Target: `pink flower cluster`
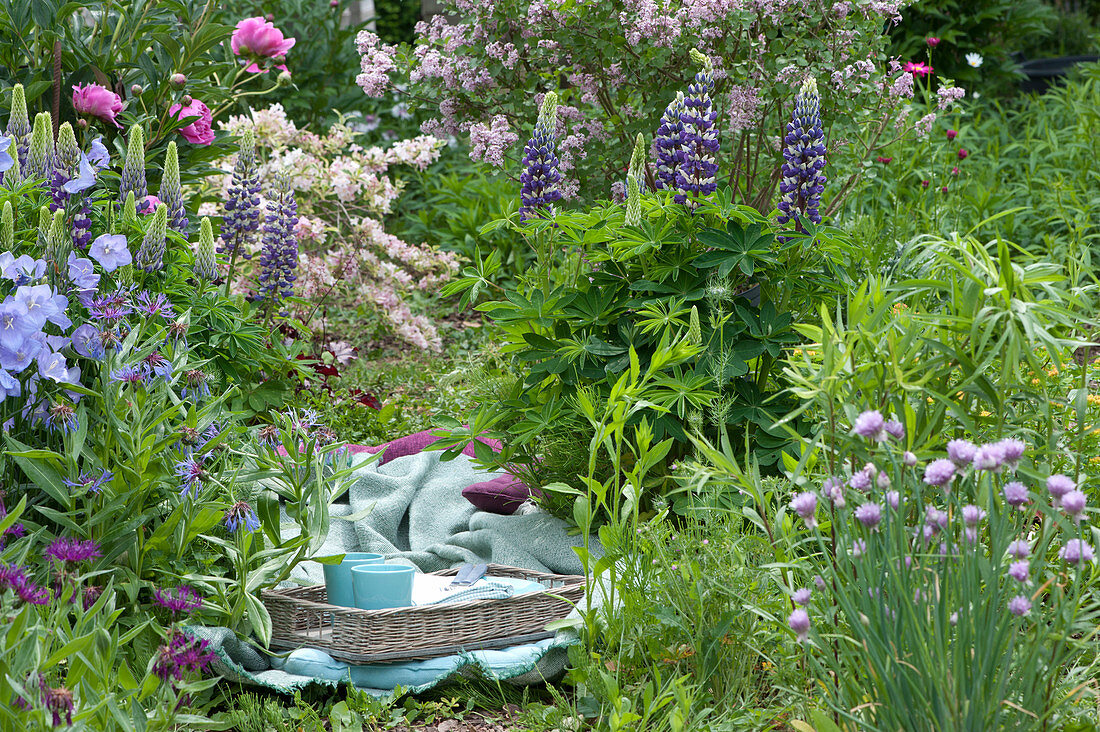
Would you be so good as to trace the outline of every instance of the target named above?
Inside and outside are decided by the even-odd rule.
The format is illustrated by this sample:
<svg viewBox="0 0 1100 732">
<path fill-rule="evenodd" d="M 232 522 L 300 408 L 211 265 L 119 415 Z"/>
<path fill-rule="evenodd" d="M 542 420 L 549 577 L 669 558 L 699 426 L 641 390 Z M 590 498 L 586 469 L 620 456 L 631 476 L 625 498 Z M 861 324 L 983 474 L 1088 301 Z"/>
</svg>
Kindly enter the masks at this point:
<svg viewBox="0 0 1100 732">
<path fill-rule="evenodd" d="M 377 35 L 367 30 L 362 30 L 356 38 L 357 48 L 361 56 L 361 73 L 356 77 L 356 82 L 369 97 L 382 97 L 389 91 L 390 85 L 389 73 L 395 68 L 394 57 L 397 49 L 391 45 L 383 44 Z"/>
<path fill-rule="evenodd" d="M 494 166 L 500 168 L 504 167 L 504 153 L 519 140 L 519 136 L 510 129 L 507 119 L 502 115 L 495 115 L 489 124 L 477 123 L 469 128 L 471 150 L 469 154 L 472 160 L 484 160 Z"/>
</svg>

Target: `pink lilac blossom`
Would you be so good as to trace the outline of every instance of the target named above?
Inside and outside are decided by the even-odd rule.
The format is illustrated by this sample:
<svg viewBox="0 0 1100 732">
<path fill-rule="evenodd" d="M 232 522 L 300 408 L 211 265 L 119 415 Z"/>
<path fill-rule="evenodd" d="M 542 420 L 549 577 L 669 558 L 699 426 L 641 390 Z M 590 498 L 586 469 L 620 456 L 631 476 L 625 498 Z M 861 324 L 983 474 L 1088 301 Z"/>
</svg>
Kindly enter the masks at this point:
<svg viewBox="0 0 1100 732">
<path fill-rule="evenodd" d="M 940 110 L 948 110 L 956 104 L 961 99 L 965 96 L 965 91 L 963 88 L 954 86 L 942 86 L 937 89 L 937 108 Z"/>
<path fill-rule="evenodd" d="M 728 127 L 731 133 L 753 128 L 760 122 L 760 114 L 759 109 L 761 102 L 759 95 L 759 90 L 756 86 L 734 85 L 728 89 L 729 102 L 728 111 Z"/>
<path fill-rule="evenodd" d="M 495 167 L 503 168 L 505 152 L 519 140 L 519 135 L 511 130 L 506 118 L 502 115 L 495 115 L 489 124 L 479 123 L 472 125 L 469 131 L 471 149 L 469 155 L 472 160 L 484 160 Z"/>
<path fill-rule="evenodd" d="M 394 57 L 397 49 L 391 45 L 383 44 L 377 35 L 368 30 L 361 30 L 356 38 L 356 45 L 361 57 L 361 73 L 356 77 L 356 82 L 368 96 L 377 98 L 385 95 L 389 90 L 391 84 L 389 74 L 395 67 Z"/>
</svg>

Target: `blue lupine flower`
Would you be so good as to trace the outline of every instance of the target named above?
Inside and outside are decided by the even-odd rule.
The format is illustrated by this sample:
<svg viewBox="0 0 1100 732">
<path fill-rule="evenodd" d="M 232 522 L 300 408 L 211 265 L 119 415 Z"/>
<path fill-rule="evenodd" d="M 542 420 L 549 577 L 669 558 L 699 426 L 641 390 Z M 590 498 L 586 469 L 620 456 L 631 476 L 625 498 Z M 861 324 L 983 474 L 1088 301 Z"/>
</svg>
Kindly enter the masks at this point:
<svg viewBox="0 0 1100 732">
<path fill-rule="evenodd" d="M 132 256 L 128 248 L 126 236 L 119 234 L 104 234 L 94 239 L 88 254 L 97 261 L 108 272 L 112 272 L 120 266 L 132 264 Z"/>
<path fill-rule="evenodd" d="M 26 369 L 43 348 L 43 343 L 34 339 L 26 338 L 16 346 L 10 348 L 0 343 L 0 368 L 19 373 Z"/>
<path fill-rule="evenodd" d="M 263 229 L 263 247 L 260 259 L 260 270 L 258 281 L 260 298 L 275 302 L 292 297 L 299 254 L 296 226 L 298 221 L 296 199 L 287 179 L 281 178 L 277 181 L 272 201 L 268 203 L 268 210 Z"/>
<path fill-rule="evenodd" d="M 206 456 L 202 454 L 191 453 L 175 463 L 174 472 L 179 479 L 181 495 L 186 498 L 193 489 L 196 494 L 202 490 L 204 480 L 208 474 L 203 464 Z"/>
<path fill-rule="evenodd" d="M 0 172 L 4 172 L 8 170 L 13 166 L 14 162 L 12 157 L 8 150 L 12 142 L 12 138 L 5 136 L 0 137 Z"/>
<path fill-rule="evenodd" d="M 234 534 L 243 529 L 247 532 L 253 532 L 260 529 L 260 522 L 257 514 L 248 502 L 239 501 L 227 510 L 225 517 L 225 524 L 228 530 Z"/>
<path fill-rule="evenodd" d="M 230 187 L 227 192 L 221 229 L 221 236 L 224 246 L 218 248 L 218 252 L 225 252 L 228 256 L 242 255 L 245 259 L 249 258 L 248 245 L 254 238 L 260 227 L 260 183 L 256 155 L 254 134 L 249 128 L 243 133 Z"/>
<path fill-rule="evenodd" d="M 524 169 L 521 175 L 521 220 L 537 216 L 553 215 L 554 204 L 562 198 L 558 185 L 562 179 L 555 147 L 557 112 L 557 94 L 551 91 L 544 98 L 532 136 L 525 147 Z"/>
<path fill-rule="evenodd" d="M 85 323 L 74 330 L 71 335 L 71 343 L 73 348 L 80 356 L 94 360 L 100 360 L 105 353 L 100 332 L 95 326 Z"/>
<path fill-rule="evenodd" d="M 61 186 L 66 193 L 73 194 L 81 193 L 90 188 L 96 183 L 96 171 L 86 155 L 82 155 L 79 164 L 77 177 L 70 179 Z"/>
<path fill-rule="evenodd" d="M 82 471 L 76 481 L 63 480 L 64 484 L 72 488 L 78 487 L 85 488 L 88 492 L 95 493 L 101 492 L 103 485 L 114 478 L 114 474 L 106 469 L 102 469 L 99 476 L 94 476 L 89 472 Z"/>
<path fill-rule="evenodd" d="M 825 165 L 826 150 L 820 116 L 820 100 L 815 79 L 809 78 L 804 82 L 796 99 L 796 103 L 784 140 L 782 178 L 779 187 L 780 194 L 778 224 L 785 224 L 793 219 L 797 230 L 803 231 L 801 222 L 803 218 L 817 224 L 822 220 L 819 211 L 820 198 L 827 180 L 822 171 Z"/>
<path fill-rule="evenodd" d="M 656 162 L 655 185 L 656 189 L 672 190 L 676 188 L 677 173 L 687 157 L 683 146 L 684 125 L 681 117 L 685 110 L 685 99 L 682 92 L 678 92 L 675 98 L 670 102 L 662 116 L 660 125 L 655 135 L 654 144 L 656 151 Z"/>
<path fill-rule="evenodd" d="M 673 197 L 677 203 L 686 203 L 689 196 L 694 197 L 711 194 L 716 190 L 715 176 L 717 171 L 716 157 L 720 149 L 716 124 L 717 116 L 711 97 L 714 87 L 712 60 L 693 50 L 692 58 L 703 64 L 703 69 L 697 73 L 684 99 L 684 111 L 680 114 L 683 125 L 682 142 L 685 155 L 683 163 L 676 172 L 676 188 L 684 192 Z"/>
</svg>

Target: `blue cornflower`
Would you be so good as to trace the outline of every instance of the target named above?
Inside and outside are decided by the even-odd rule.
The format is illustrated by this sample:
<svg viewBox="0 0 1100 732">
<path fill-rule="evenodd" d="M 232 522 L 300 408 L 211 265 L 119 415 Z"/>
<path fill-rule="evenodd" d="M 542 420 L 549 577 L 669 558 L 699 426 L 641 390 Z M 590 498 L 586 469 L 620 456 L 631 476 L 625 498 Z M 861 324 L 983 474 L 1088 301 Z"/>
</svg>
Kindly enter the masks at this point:
<svg viewBox="0 0 1100 732">
<path fill-rule="evenodd" d="M 135 311 L 148 317 L 160 316 L 166 319 L 175 318 L 175 313 L 172 304 L 163 293 L 158 293 L 152 294 L 147 291 L 140 291 L 133 299 L 132 303 Z"/>
<path fill-rule="evenodd" d="M 121 383 L 133 386 L 140 385 L 144 385 L 146 376 L 144 372 L 130 365 L 125 365 L 112 371 L 109 377 L 110 381 Z"/>
<path fill-rule="evenodd" d="M 78 420 L 74 409 L 72 405 L 64 402 L 58 402 L 53 404 L 46 410 L 46 414 L 44 420 L 45 426 L 51 430 L 67 434 L 75 431 L 78 426 Z"/>
<path fill-rule="evenodd" d="M 108 325 L 112 325 L 133 312 L 131 307 L 126 301 L 126 292 L 120 291 L 95 297 L 88 306 L 89 317 L 94 320 L 104 321 Z"/>
<path fill-rule="evenodd" d="M 80 487 L 85 489 L 91 493 L 100 493 L 103 485 L 113 479 L 114 475 L 112 472 L 102 469 L 99 476 L 93 476 L 92 473 L 82 471 L 76 481 L 63 480 L 64 484 L 72 488 Z"/>
<path fill-rule="evenodd" d="M 208 382 L 208 376 L 201 370 L 195 369 L 184 372 L 184 386 L 180 393 L 184 398 L 193 397 L 196 401 L 205 398 L 210 395 L 210 388 Z"/>
<path fill-rule="evenodd" d="M 205 454 L 191 453 L 176 462 L 174 472 L 180 481 L 181 496 L 187 497 L 193 489 L 197 495 L 202 489 L 203 482 L 208 475 L 204 465 Z"/>
<path fill-rule="evenodd" d="M 225 517 L 225 524 L 228 530 L 234 534 L 243 528 L 247 532 L 252 532 L 260 529 L 260 522 L 257 514 L 248 502 L 238 501 L 231 508 L 227 510 Z"/>
<path fill-rule="evenodd" d="M 172 374 L 172 363 L 162 354 L 155 350 L 143 358 L 140 367 L 146 377 L 150 377 L 154 376 L 166 379 L 170 378 Z"/>
</svg>

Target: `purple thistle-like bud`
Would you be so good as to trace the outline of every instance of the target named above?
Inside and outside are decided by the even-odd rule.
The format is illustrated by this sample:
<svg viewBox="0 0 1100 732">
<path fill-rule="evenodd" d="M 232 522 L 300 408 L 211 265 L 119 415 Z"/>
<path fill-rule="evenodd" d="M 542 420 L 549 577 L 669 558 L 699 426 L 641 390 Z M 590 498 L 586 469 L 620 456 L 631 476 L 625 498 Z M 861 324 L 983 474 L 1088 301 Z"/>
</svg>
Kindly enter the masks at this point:
<svg viewBox="0 0 1100 732">
<path fill-rule="evenodd" d="M 168 610 L 175 617 L 180 617 L 189 614 L 202 606 L 202 597 L 192 588 L 185 585 L 165 590 L 159 589 L 154 589 L 154 603 Z"/>
<path fill-rule="evenodd" d="M 260 193 L 261 187 L 256 159 L 255 140 L 251 130 L 246 130 L 243 135 L 241 144 L 234 170 L 231 184 L 227 192 L 221 230 L 221 237 L 225 246 L 217 248 L 219 253 L 224 252 L 231 256 L 238 254 L 248 259 L 248 245 L 253 239 L 260 228 Z"/>
<path fill-rule="evenodd" d="M 654 145 L 656 152 L 656 170 L 655 185 L 657 189 L 672 190 L 677 188 L 678 171 L 685 162 L 687 157 L 684 147 L 684 124 L 681 118 L 686 109 L 685 98 L 683 92 L 679 92 L 666 108 L 655 136 Z"/>
<path fill-rule="evenodd" d="M 232 533 L 237 533 L 242 529 L 247 532 L 252 532 L 260 529 L 261 525 L 257 513 L 249 503 L 244 501 L 238 501 L 227 510 L 224 521 L 227 529 Z"/>
<path fill-rule="evenodd" d="M 675 172 L 675 187 L 682 192 L 675 195 L 674 200 L 678 203 L 688 203 L 689 197 L 698 197 L 713 193 L 716 189 L 717 156 L 720 146 L 716 124 L 717 112 L 714 108 L 712 97 L 714 86 L 712 61 L 693 49 L 691 56 L 697 62 L 703 64 L 703 69 L 697 73 L 684 98 L 684 108 L 680 115 L 683 126 L 681 142 L 684 153 L 682 164 Z"/>
<path fill-rule="evenodd" d="M 292 296 L 299 254 L 296 227 L 298 221 L 296 200 L 287 178 L 281 176 L 276 179 L 263 230 L 263 248 L 260 257 L 260 270 L 258 278 L 259 297 L 275 303 Z"/>
<path fill-rule="evenodd" d="M 53 559 L 61 564 L 75 564 L 97 558 L 102 556 L 99 546 L 94 540 L 78 540 L 67 537 L 59 537 L 48 546 L 45 552 L 45 556 Z"/>
<path fill-rule="evenodd" d="M 907 466 L 912 467 L 916 466 L 918 462 L 917 456 L 910 451 L 906 451 L 903 455 L 902 459 L 903 463 Z"/>
<path fill-rule="evenodd" d="M 209 641 L 192 637 L 174 629 L 166 644 L 160 647 L 153 667 L 154 674 L 166 682 L 182 681 L 185 671 L 200 672 L 216 659 L 216 655 L 208 649 Z"/>
<path fill-rule="evenodd" d="M 802 232 L 801 219 L 805 218 L 814 223 L 820 223 L 821 217 L 819 212 L 820 198 L 827 180 L 822 171 L 825 165 L 826 150 L 820 116 L 820 102 L 816 82 L 812 77 L 804 82 L 796 99 L 795 108 L 784 139 L 782 177 L 779 187 L 780 195 L 778 224 L 785 224 L 793 219 L 798 230 Z"/>
<path fill-rule="evenodd" d="M 30 579 L 25 568 L 13 564 L 7 565 L 0 563 L 0 593 L 8 589 L 12 589 L 21 601 L 28 604 L 36 604 L 40 605 L 48 603 L 50 598 L 48 590 L 37 585 Z"/>
<path fill-rule="evenodd" d="M 803 607 L 808 606 L 811 600 L 812 592 L 809 588 L 801 588 L 792 592 L 792 601 L 797 605 Z"/>
<path fill-rule="evenodd" d="M 1007 572 L 1011 578 L 1022 584 L 1030 584 L 1030 564 L 1025 558 L 1011 563 Z"/>
<path fill-rule="evenodd" d="M 557 118 L 557 94 L 550 91 L 544 99 L 531 138 L 525 146 L 523 162 L 524 169 L 521 175 L 521 221 L 536 216 L 549 216 L 553 214 L 555 202 L 561 200 L 562 194 L 558 187 L 562 178 L 555 150 L 555 133 Z"/>
<path fill-rule="evenodd" d="M 70 690 L 63 686 L 56 688 L 48 687 L 44 689 L 43 698 L 46 708 L 52 715 L 52 726 L 59 727 L 63 723 L 67 726 L 72 726 L 72 714 L 74 710 L 74 696 Z"/>
<path fill-rule="evenodd" d="M 1017 481 L 1012 481 L 1004 485 L 1003 490 L 1004 500 L 1011 506 L 1018 507 L 1028 503 L 1030 499 L 1028 489 L 1021 483 Z"/>
</svg>

